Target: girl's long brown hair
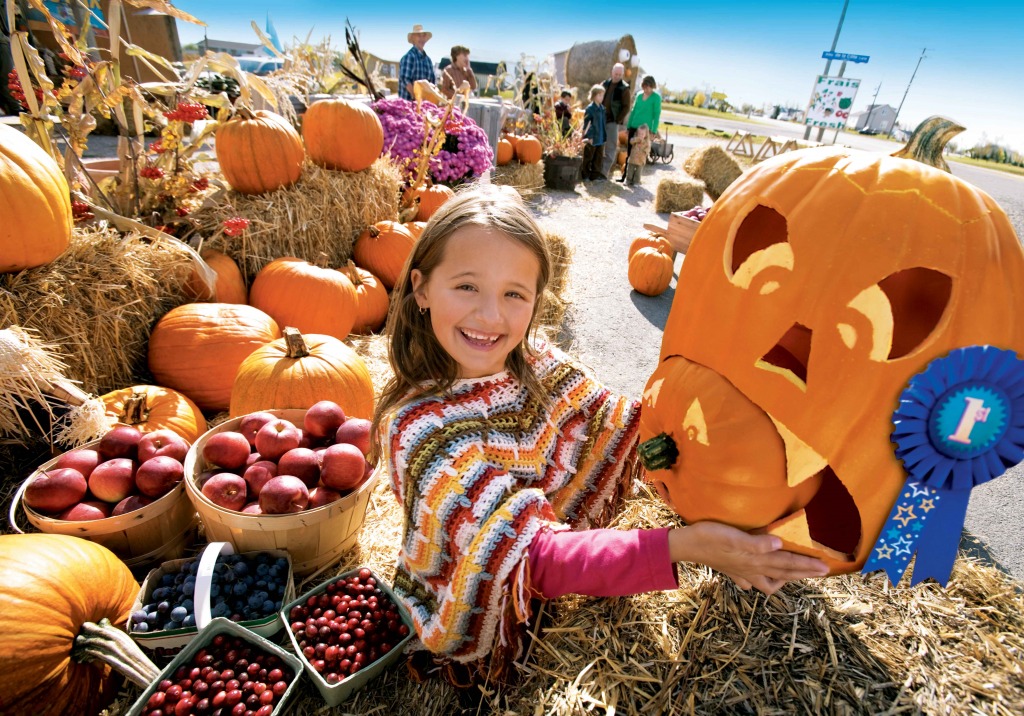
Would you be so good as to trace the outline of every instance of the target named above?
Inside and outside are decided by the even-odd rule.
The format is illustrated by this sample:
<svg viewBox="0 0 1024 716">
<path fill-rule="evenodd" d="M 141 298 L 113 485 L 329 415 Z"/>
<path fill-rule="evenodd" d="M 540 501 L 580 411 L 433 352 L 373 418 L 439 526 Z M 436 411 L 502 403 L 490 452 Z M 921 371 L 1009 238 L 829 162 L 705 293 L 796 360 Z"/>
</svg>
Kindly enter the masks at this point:
<svg viewBox="0 0 1024 716">
<path fill-rule="evenodd" d="M 506 357 L 506 369 L 524 385 L 532 398 L 544 402 L 544 393 L 539 381 L 527 363 L 526 356 L 531 350 L 529 340 L 535 329 L 534 321 L 542 308 L 544 291 L 551 275 L 551 258 L 542 231 L 517 193 L 510 188 L 491 185 L 479 185 L 461 191 L 442 205 L 430 220 L 404 266 L 392 293 L 386 329 L 388 337 L 388 356 L 394 375 L 384 387 L 374 412 L 371 432 L 374 437 L 373 460 L 379 459 L 385 436 L 381 434 L 386 418 L 393 409 L 406 401 L 425 395 L 447 395 L 458 378 L 458 365 L 436 339 L 431 326 L 429 313 L 421 314 L 413 292 L 411 273 L 416 268 L 422 273 L 424 282 L 429 281 L 432 272 L 442 260 L 448 240 L 456 231 L 466 226 L 475 226 L 498 231 L 527 248 L 537 257 L 540 268 L 537 281 L 536 301 L 524 340 Z"/>
</svg>

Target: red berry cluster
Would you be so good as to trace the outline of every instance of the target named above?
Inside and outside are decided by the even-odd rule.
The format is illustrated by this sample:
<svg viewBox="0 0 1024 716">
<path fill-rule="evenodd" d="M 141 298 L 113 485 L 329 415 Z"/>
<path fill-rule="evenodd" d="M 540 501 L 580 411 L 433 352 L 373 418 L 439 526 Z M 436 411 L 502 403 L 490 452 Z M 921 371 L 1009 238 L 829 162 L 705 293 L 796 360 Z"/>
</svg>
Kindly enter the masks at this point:
<svg viewBox="0 0 1024 716">
<path fill-rule="evenodd" d="M 195 121 L 207 119 L 208 115 L 206 107 L 202 103 L 185 100 L 179 101 L 175 109 L 169 112 L 164 112 L 164 116 L 169 120 L 179 120 L 187 123 L 191 123 Z"/>
<path fill-rule="evenodd" d="M 206 190 L 209 186 L 209 179 L 206 177 L 200 177 L 193 182 L 191 186 L 192 190 L 197 191 L 202 191 Z"/>
<path fill-rule="evenodd" d="M 139 170 L 139 176 L 149 179 L 154 179 L 154 180 L 163 178 L 165 174 L 164 170 L 156 166 L 148 165 Z"/>
<path fill-rule="evenodd" d="M 81 81 L 87 74 L 87 71 L 85 67 L 77 66 L 72 66 L 67 70 L 67 74 L 70 79 Z"/>
<path fill-rule="evenodd" d="M 148 701 L 143 712 L 146 716 L 184 716 L 188 714 L 210 714 L 220 716 L 269 716 L 282 698 L 294 676 L 291 669 L 277 656 L 262 651 L 240 638 L 219 634 L 213 638 L 209 646 L 198 651 L 189 663 L 178 668 L 171 679 L 163 679 Z"/>
<path fill-rule="evenodd" d="M 16 71 L 11 71 L 8 75 L 8 87 L 10 95 L 20 103 L 24 109 L 28 109 L 25 94 Z M 37 87 L 33 87 L 37 100 L 42 103 L 43 93 L 42 89 Z"/>
<path fill-rule="evenodd" d="M 148 148 L 150 152 L 157 154 L 161 154 L 165 152 L 167 148 L 163 147 L 162 138 L 158 138 L 150 144 Z"/>
<path fill-rule="evenodd" d="M 95 218 L 95 214 L 90 211 L 91 207 L 85 202 L 75 200 L 71 202 L 73 218 L 76 223 L 86 221 Z"/>
<path fill-rule="evenodd" d="M 307 598 L 305 604 L 292 608 L 289 615 L 292 631 L 303 655 L 328 684 L 334 684 L 368 666 L 387 653 L 409 634 L 409 628 L 403 623 L 397 606 L 378 586 L 370 570 L 363 567 L 356 575 L 346 578 L 339 578 L 327 585 L 324 592 Z"/>
<path fill-rule="evenodd" d="M 225 235 L 231 237 L 239 236 L 247 229 L 250 223 L 249 220 L 242 217 L 233 217 L 225 220 L 223 223 Z"/>
</svg>

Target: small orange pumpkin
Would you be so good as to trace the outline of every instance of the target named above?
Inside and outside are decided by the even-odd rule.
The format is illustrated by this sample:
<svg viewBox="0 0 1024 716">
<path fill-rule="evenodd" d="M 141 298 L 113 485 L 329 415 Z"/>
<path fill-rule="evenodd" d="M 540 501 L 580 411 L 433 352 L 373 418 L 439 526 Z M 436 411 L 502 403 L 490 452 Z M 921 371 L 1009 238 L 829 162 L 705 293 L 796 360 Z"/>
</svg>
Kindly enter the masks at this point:
<svg viewBox="0 0 1024 716">
<path fill-rule="evenodd" d="M 517 160 L 524 164 L 534 164 L 539 162 L 542 157 L 542 146 L 539 140 L 535 136 L 527 135 L 519 138 L 515 146 L 515 152 Z"/>
<path fill-rule="evenodd" d="M 308 408 L 320 400 L 331 400 L 341 406 L 347 416 L 371 419 L 374 406 L 374 390 L 368 369 L 358 354 L 341 341 L 331 336 L 313 334 L 303 335 L 294 327 L 286 327 L 283 337 L 257 349 L 244 360 L 238 370 L 231 396 L 230 415 L 234 417 L 265 409 Z"/>
<path fill-rule="evenodd" d="M 514 156 L 514 150 L 512 144 L 507 140 L 509 139 L 503 137 L 503 138 L 499 140 L 497 145 L 496 162 L 498 166 L 503 166 L 509 164 L 512 160 Z"/>
<path fill-rule="evenodd" d="M 286 257 L 271 261 L 255 277 L 250 294 L 250 303 L 273 318 L 279 326 L 296 326 L 300 331 L 330 335 L 342 340 L 350 333 L 357 317 L 357 299 L 355 289 L 345 274 L 330 268 L 315 265 L 298 258 Z"/>
<path fill-rule="evenodd" d="M 208 429 L 205 418 L 196 404 L 182 393 L 165 387 L 150 385 L 137 385 L 113 391 L 99 397 L 106 407 L 106 414 L 111 423 L 119 423 L 133 426 L 145 433 L 168 428 L 192 444 Z"/>
<path fill-rule="evenodd" d="M 623 146 L 628 147 L 628 130 L 619 130 L 617 136 L 617 140 L 618 146 Z"/>
<path fill-rule="evenodd" d="M 649 232 L 634 239 L 630 245 L 628 255 L 629 260 L 640 248 L 653 248 L 673 258 L 675 253 L 667 239 L 657 234 Z"/>
<path fill-rule="evenodd" d="M 248 303 L 248 291 L 246 287 L 244 278 L 237 264 L 233 259 L 222 252 L 206 248 L 201 255 L 204 261 L 216 274 L 216 283 L 215 290 L 211 292 L 206 284 L 199 280 L 198 273 L 194 271 L 185 289 L 186 295 L 196 301 L 207 301 L 244 304 Z"/>
<path fill-rule="evenodd" d="M 628 269 L 628 279 L 631 286 L 640 293 L 649 296 L 656 296 L 661 294 L 669 287 L 673 274 L 673 259 L 656 248 L 639 248 L 629 260 Z"/>
<path fill-rule="evenodd" d="M 255 349 L 279 337 L 281 333 L 277 323 L 263 311 L 248 305 L 213 303 L 190 303 L 169 310 L 156 324 L 150 336 L 148 350 L 148 363 L 150 370 L 159 383 L 185 394 L 203 410 L 219 411 L 228 409 L 233 382 L 239 365 Z"/>
<path fill-rule="evenodd" d="M 343 270 L 353 285 L 356 293 L 357 315 L 353 332 L 362 334 L 374 332 L 382 327 L 386 320 L 389 308 L 389 296 L 386 289 L 372 273 L 355 265 L 353 261 L 349 261 L 347 267 Z"/>
<path fill-rule="evenodd" d="M 454 190 L 444 185 L 436 184 L 429 186 L 421 185 L 415 190 L 415 195 L 419 200 L 418 211 L 416 217 L 416 221 L 425 222 L 448 200 L 454 196 Z"/>
<path fill-rule="evenodd" d="M 305 155 L 302 139 L 298 133 L 284 117 L 268 111 L 261 110 L 252 112 L 241 106 L 236 117 L 218 127 L 215 142 L 218 164 L 228 182 L 234 190 L 244 194 L 261 194 L 292 185 L 300 178 Z"/>
<path fill-rule="evenodd" d="M 303 117 L 302 136 L 310 159 L 317 164 L 329 169 L 356 172 L 368 169 L 381 154 L 384 142 L 383 127 L 377 114 L 366 104 L 338 98 L 318 101 L 310 105 Z"/>
<path fill-rule="evenodd" d="M 357 265 L 369 271 L 380 279 L 381 283 L 390 291 L 398 280 L 402 269 L 415 243 L 415 239 L 402 223 L 391 221 L 380 221 L 364 230 L 356 240 L 353 250 L 354 259 Z"/>
</svg>

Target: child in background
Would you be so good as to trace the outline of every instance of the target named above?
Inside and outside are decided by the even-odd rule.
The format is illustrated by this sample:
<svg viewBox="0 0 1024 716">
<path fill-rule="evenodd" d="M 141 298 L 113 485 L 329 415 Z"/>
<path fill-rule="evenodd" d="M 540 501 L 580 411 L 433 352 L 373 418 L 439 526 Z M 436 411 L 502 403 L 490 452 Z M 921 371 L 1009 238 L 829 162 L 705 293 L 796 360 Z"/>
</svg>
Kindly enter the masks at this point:
<svg viewBox="0 0 1024 716">
<path fill-rule="evenodd" d="M 631 146 L 626 166 L 623 171 L 623 176 L 617 181 L 626 183 L 631 186 L 639 185 L 642 174 L 642 168 L 646 164 L 651 148 L 651 138 L 646 124 L 641 124 L 630 141 Z"/>
<path fill-rule="evenodd" d="M 568 136 L 571 130 L 571 123 L 573 111 L 572 108 L 572 95 L 570 91 L 563 90 L 560 94 L 560 100 L 554 104 L 555 117 L 559 120 L 561 131 L 563 136 Z"/>
<path fill-rule="evenodd" d="M 586 107 L 582 132 L 584 145 L 583 160 L 581 171 L 583 180 L 603 180 L 607 178 L 602 171 L 603 146 L 606 140 L 605 121 L 605 110 L 603 106 L 604 90 L 603 85 L 593 85 L 589 93 L 590 104 Z"/>
<path fill-rule="evenodd" d="M 389 359 L 395 374 L 384 389 L 374 415 L 375 456 L 387 463 L 393 492 L 403 509 L 404 521 L 394 589 L 411 613 L 421 642 L 408 665 L 419 676 L 438 671 L 460 686 L 486 677 L 493 683 L 511 675 L 515 658 L 521 654 L 531 598 L 551 599 L 568 593 L 615 596 L 678 588 L 674 562 L 697 561 L 729 574 L 744 589 L 754 586 L 770 595 L 788 580 L 826 574 L 828 568 L 819 560 L 780 551 L 781 540 L 769 535 L 754 536 L 711 521 L 675 529 L 602 530 L 632 486 L 640 404 L 610 392 L 560 350 L 532 335 L 552 266 L 545 237 L 517 193 L 508 187 L 484 185 L 459 192 L 434 215 L 414 248 L 395 287 L 388 321 Z"/>
</svg>

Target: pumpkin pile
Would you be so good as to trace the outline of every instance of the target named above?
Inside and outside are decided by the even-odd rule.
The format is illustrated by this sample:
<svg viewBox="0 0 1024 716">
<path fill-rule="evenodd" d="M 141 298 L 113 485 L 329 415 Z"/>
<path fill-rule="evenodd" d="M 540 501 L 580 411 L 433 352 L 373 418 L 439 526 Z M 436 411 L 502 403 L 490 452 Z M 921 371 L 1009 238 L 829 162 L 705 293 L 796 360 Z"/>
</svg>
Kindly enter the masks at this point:
<svg viewBox="0 0 1024 716">
<path fill-rule="evenodd" d="M 542 145 L 539 139 L 532 135 L 525 135 L 505 134 L 498 140 L 496 160 L 497 166 L 505 166 L 514 160 L 522 164 L 536 164 L 541 161 L 543 153 Z"/>
<path fill-rule="evenodd" d="M 675 254 L 667 239 L 653 232 L 647 232 L 632 241 L 628 252 L 628 282 L 638 292 L 647 296 L 658 296 L 669 287 L 673 274 Z"/>
</svg>

